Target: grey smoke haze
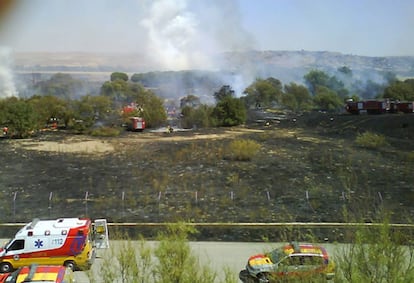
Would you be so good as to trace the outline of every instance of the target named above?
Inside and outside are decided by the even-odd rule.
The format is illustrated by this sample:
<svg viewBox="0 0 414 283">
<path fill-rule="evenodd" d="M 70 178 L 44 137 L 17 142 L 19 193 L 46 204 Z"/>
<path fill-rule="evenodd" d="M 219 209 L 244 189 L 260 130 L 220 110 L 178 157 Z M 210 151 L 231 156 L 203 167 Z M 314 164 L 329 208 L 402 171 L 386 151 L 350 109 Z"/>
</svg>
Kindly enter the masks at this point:
<svg viewBox="0 0 414 283">
<path fill-rule="evenodd" d="M 267 57 L 264 50 L 326 50 L 360 54 L 404 54 L 413 49 L 410 36 L 412 17 L 406 16 L 414 5 L 407 0 L 403 3 L 387 0 L 378 5 L 372 0 L 364 4 L 369 10 L 362 9 L 360 1 L 334 1 L 316 0 L 311 3 L 305 0 L 276 1 L 216 0 L 207 1 L 173 0 L 125 0 L 121 1 L 103 0 L 31 0 L 23 1 L 9 10 L 8 17 L 0 17 L 0 44 L 10 47 L 13 52 L 89 52 L 119 54 L 138 53 L 138 57 L 128 57 L 127 61 L 139 65 L 136 72 L 172 70 L 225 70 L 220 83 L 230 85 L 239 96 L 242 90 L 256 78 L 276 77 L 287 84 L 292 78 L 299 83 L 302 77 L 301 66 L 309 60 L 297 52 L 297 59 L 291 54 L 287 56 Z M 8 82 L 8 95 L 17 93 L 12 86 L 11 66 L 9 54 L 2 55 L 1 69 L 6 70 L 0 80 Z M 262 51 L 268 61 L 262 60 L 258 65 L 256 58 L 244 53 L 230 53 L 226 59 L 216 56 L 224 51 L 243 51 L 252 49 Z M 298 69 L 274 68 L 275 63 L 282 66 L 298 66 Z M 119 59 L 114 58 L 107 66 L 113 66 L 115 71 Z M 72 60 L 69 64 L 77 66 L 81 61 Z M 389 21 L 384 29 L 384 14 Z"/>
<path fill-rule="evenodd" d="M 11 54 L 10 49 L 2 47 L 0 47 L 0 98 L 11 97 L 16 96 L 18 95 L 14 82 L 14 78 L 13 78 Z"/>
<path fill-rule="evenodd" d="M 228 69 L 218 55 L 224 51 L 240 51 L 254 49 L 255 41 L 252 35 L 243 28 L 239 5 L 236 0 L 225 0 L 198 1 L 184 0 L 146 0 L 133 3 L 128 7 L 121 3 L 119 8 L 107 1 L 104 5 L 113 5 L 114 16 L 123 17 L 125 9 L 132 9 L 136 11 L 135 17 L 131 17 L 131 13 L 127 13 L 122 20 L 130 23 L 128 30 L 123 26 L 118 26 L 117 21 L 104 19 L 105 24 L 96 27 L 97 23 L 87 22 L 86 14 L 76 14 L 70 8 L 65 15 L 66 23 L 62 26 L 62 20 L 58 16 L 70 3 L 62 1 L 50 2 L 49 9 L 56 12 L 47 16 L 50 20 L 48 30 L 43 30 L 38 25 L 46 14 L 39 11 L 39 5 L 35 6 L 32 2 L 22 2 L 14 20 L 9 21 L 19 28 L 23 28 L 24 22 L 20 20 L 30 11 L 34 11 L 32 33 L 26 33 L 24 37 L 15 37 L 13 42 L 17 45 L 22 45 L 21 40 L 30 41 L 31 48 L 40 49 L 46 40 L 50 41 L 55 50 L 49 50 L 55 52 L 63 51 L 71 45 L 81 41 L 87 46 L 99 48 L 103 46 L 110 47 L 117 46 L 119 52 L 133 52 L 145 57 L 146 65 L 151 66 L 151 70 L 162 71 L 169 70 L 173 71 L 201 69 L 206 70 L 217 70 Z M 223 83 L 233 85 L 238 93 L 255 77 L 254 70 L 250 70 L 234 76 L 227 77 Z M 2 80 L 7 81 L 8 87 L 7 95 L 16 94 L 12 89 L 12 77 L 10 71 L 10 63 L 2 62 L 3 68 Z M 103 39 L 97 36 L 97 29 L 107 31 L 107 38 Z M 90 2 L 84 1 L 85 11 L 92 9 Z M 3 61 L 8 61 L 7 54 L 3 53 Z M 98 14 L 102 7 L 95 5 Z M 58 31 L 52 29 L 55 21 Z M 116 40 L 117 45 L 110 41 L 112 37 Z M 12 33 L 3 28 L 2 33 Z M 132 57 L 130 61 L 141 60 Z M 19 29 L 13 30 L 18 35 Z M 49 38 L 44 37 L 49 33 Z M 126 45 L 128 49 L 122 49 Z"/>
<path fill-rule="evenodd" d="M 168 0 L 149 1 L 144 13 L 142 13 L 143 17 L 139 22 L 145 33 L 143 44 L 145 53 L 159 70 L 217 69 L 221 69 L 220 60 L 216 60 L 217 54 L 225 50 L 248 50 L 254 47 L 253 36 L 243 29 L 237 3 L 232 0 L 226 1 L 214 0 L 210 1 Z"/>
<path fill-rule="evenodd" d="M 193 69 L 212 70 L 225 70 L 229 67 L 223 64 L 223 60 L 218 56 L 223 50 L 242 51 L 253 49 L 255 41 L 252 35 L 243 29 L 239 8 L 237 2 L 232 0 L 224 1 L 219 0 L 205 1 L 175 0 L 158 0 L 149 2 L 139 23 L 146 34 L 146 40 L 143 44 L 145 54 L 149 59 L 155 70 L 189 70 Z M 255 78 L 254 69 L 247 72 L 243 72 L 236 75 L 223 78 L 225 84 L 231 85 L 237 94 L 241 94 L 242 90 Z"/>
</svg>

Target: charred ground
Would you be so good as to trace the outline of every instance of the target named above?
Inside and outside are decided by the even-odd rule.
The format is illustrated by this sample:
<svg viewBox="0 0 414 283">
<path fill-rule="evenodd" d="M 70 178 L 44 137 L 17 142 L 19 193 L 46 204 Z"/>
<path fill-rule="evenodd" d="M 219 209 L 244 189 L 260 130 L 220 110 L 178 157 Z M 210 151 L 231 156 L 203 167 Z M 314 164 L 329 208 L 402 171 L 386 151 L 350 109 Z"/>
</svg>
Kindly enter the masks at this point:
<svg viewBox="0 0 414 283">
<path fill-rule="evenodd" d="M 410 223 L 414 214 L 412 203 L 414 196 L 414 115 L 332 115 L 324 113 L 279 116 L 271 113 L 255 111 L 245 127 L 204 129 L 167 134 L 162 132 L 124 133 L 120 137 L 100 138 L 73 135 L 63 131 L 42 133 L 30 140 L 0 139 L 0 183 L 3 212 L 0 217 L 0 222 L 26 222 L 35 217 L 88 216 L 94 218 L 106 218 L 110 221 L 143 222 L 166 222 L 179 220 L 201 222 L 332 222 L 350 221 L 349 216 L 357 220 L 374 221 L 379 211 L 391 212 L 391 221 L 397 223 Z M 251 161 L 234 161 L 226 158 L 226 146 L 234 139 L 248 139 L 256 141 L 262 148 Z M 358 146 L 355 142 L 357 135 L 367 131 L 377 133 L 386 137 L 388 145 L 373 149 Z M 263 121 L 269 121 L 269 126 L 265 126 Z M 246 233 L 244 240 L 250 238 Z"/>
</svg>

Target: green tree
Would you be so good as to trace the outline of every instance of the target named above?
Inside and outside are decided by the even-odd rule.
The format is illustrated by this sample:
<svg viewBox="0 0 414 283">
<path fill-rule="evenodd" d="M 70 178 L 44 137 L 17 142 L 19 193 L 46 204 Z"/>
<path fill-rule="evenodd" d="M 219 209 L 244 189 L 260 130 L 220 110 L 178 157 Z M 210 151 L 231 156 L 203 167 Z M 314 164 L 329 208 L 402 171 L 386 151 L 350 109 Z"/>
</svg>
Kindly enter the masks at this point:
<svg viewBox="0 0 414 283">
<path fill-rule="evenodd" d="M 182 108 L 186 106 L 193 107 L 193 108 L 199 106 L 201 104 L 200 99 L 200 98 L 194 95 L 187 95 L 187 96 L 180 99 L 180 108 Z"/>
<path fill-rule="evenodd" d="M 414 79 L 408 79 L 404 81 L 396 81 L 387 86 L 384 90 L 382 97 L 392 99 L 404 101 L 404 100 L 413 101 L 414 101 Z"/>
<path fill-rule="evenodd" d="M 112 82 L 117 80 L 128 81 L 129 78 L 127 74 L 122 72 L 113 72 L 110 77 L 110 79 Z"/>
<path fill-rule="evenodd" d="M 297 100 L 296 99 L 294 95 L 290 93 L 285 93 L 282 97 L 281 101 L 282 105 L 288 109 L 293 111 L 297 111 L 299 109 Z"/>
<path fill-rule="evenodd" d="M 248 106 L 253 104 L 257 107 L 258 106 L 269 107 L 272 103 L 276 103 L 280 102 L 280 98 L 282 95 L 282 85 L 280 81 L 274 78 L 269 78 L 265 80 L 259 79 L 255 79 L 257 80 L 245 89 L 244 93 L 248 95 L 244 100 L 248 102 Z"/>
<path fill-rule="evenodd" d="M 89 130 L 96 122 L 101 121 L 99 122 L 106 121 L 108 117 L 112 114 L 113 109 L 111 100 L 107 97 L 103 96 L 92 96 L 88 95 L 83 97 L 79 100 L 72 103 L 73 113 L 74 119 L 76 122 L 73 126 L 77 131 L 83 132 Z"/>
<path fill-rule="evenodd" d="M 142 83 L 142 82 L 144 75 L 139 73 L 136 73 L 132 75 L 130 79 L 132 82 L 137 83 Z"/>
<path fill-rule="evenodd" d="M 312 95 L 315 95 L 317 86 L 323 86 L 328 87 L 329 83 L 329 77 L 325 72 L 318 70 L 312 70 L 304 76 L 305 81 Z"/>
<path fill-rule="evenodd" d="M 130 83 L 129 85 L 127 81 L 121 80 L 117 80 L 113 81 L 108 81 L 103 84 L 101 88 L 100 94 L 104 96 L 108 96 L 109 97 L 114 101 L 120 104 L 125 103 L 130 101 L 130 97 L 134 94 L 133 93 L 130 88 Z"/>
<path fill-rule="evenodd" d="M 235 95 L 235 91 L 230 87 L 232 86 L 227 85 L 223 85 L 218 91 L 214 93 L 214 97 L 217 103 L 225 99 L 231 97 L 232 99 Z"/>
<path fill-rule="evenodd" d="M 314 104 L 320 109 L 328 111 L 334 111 L 342 107 L 343 106 L 343 102 L 341 98 L 332 90 L 326 87 L 322 86 L 317 86 L 315 95 L 313 98 Z"/>
<path fill-rule="evenodd" d="M 213 123 L 211 120 L 211 116 L 213 111 L 213 107 L 203 104 L 196 108 L 195 108 L 188 106 L 184 106 L 181 111 L 181 113 L 182 117 L 180 121 L 183 128 L 191 128 L 195 126 L 200 128 L 207 127 L 211 126 Z"/>
<path fill-rule="evenodd" d="M 339 80 L 334 76 L 331 76 L 328 83 L 327 87 L 331 89 L 337 93 L 341 98 L 345 98 L 347 97 L 349 92 L 345 87 L 343 82 Z"/>
<path fill-rule="evenodd" d="M 339 80 L 336 76 L 330 76 L 324 72 L 319 70 L 312 70 L 304 76 L 304 78 L 312 95 L 316 94 L 317 87 L 320 86 L 328 88 L 336 92 L 341 98 L 346 98 L 349 92 L 345 87 L 343 82 Z M 343 71 L 347 71 L 347 69 L 342 69 Z"/>
<path fill-rule="evenodd" d="M 59 124 L 63 126 L 67 125 L 69 119 L 73 118 L 73 114 L 70 107 L 70 101 L 66 100 L 59 97 L 47 95 L 48 96 L 33 96 L 27 100 L 37 112 L 38 122 L 39 126 L 42 127 L 48 123 L 51 118 L 56 118 Z"/>
<path fill-rule="evenodd" d="M 312 104 L 312 98 L 308 90 L 305 86 L 296 84 L 297 83 L 291 83 L 285 86 L 285 91 L 282 97 L 282 101 L 281 101 L 284 106 L 294 111 L 301 111 L 310 109 Z"/>
<path fill-rule="evenodd" d="M 339 72 L 347 76 L 352 76 L 352 71 L 349 67 L 345 66 L 340 67 L 338 68 L 338 72 Z"/>
<path fill-rule="evenodd" d="M 138 85 L 137 91 L 131 95 L 130 99 L 142 108 L 140 115 L 145 119 L 147 127 L 156 127 L 161 125 L 166 122 L 167 116 L 165 108 L 163 100 L 157 96 L 153 92 L 149 90 L 145 90 L 142 86 Z M 137 86 L 137 84 L 134 85 Z"/>
<path fill-rule="evenodd" d="M 138 115 L 145 119 L 147 127 L 152 127 L 159 126 L 165 122 L 167 118 L 163 100 L 154 94 L 156 93 L 144 88 L 140 83 L 132 83 L 122 80 L 116 80 L 114 81 L 108 81 L 103 84 L 101 88 L 101 95 L 111 98 L 114 102 L 114 107 L 120 109 L 125 105 L 133 102 L 140 106 L 142 110 Z M 138 113 L 129 113 L 132 115 L 136 115 Z"/>
<path fill-rule="evenodd" d="M 40 95 L 44 95 L 51 96 L 55 96 L 59 97 L 63 99 L 74 99 L 77 95 L 83 91 L 84 85 L 82 81 L 75 79 L 69 74 L 60 73 L 56 73 L 48 80 L 39 82 L 35 87 Z"/>
<path fill-rule="evenodd" d="M 247 117 L 247 112 L 245 107 L 243 103 L 240 99 L 232 97 L 226 97 L 219 101 L 213 110 L 212 116 L 213 116 L 215 120 L 215 124 L 218 126 L 232 126 L 239 125 L 245 122 Z"/>
<path fill-rule="evenodd" d="M 2 119 L 1 123 L 9 128 L 9 135 L 20 138 L 25 138 L 31 135 L 35 131 L 39 129 L 38 120 L 37 114 L 30 103 L 23 99 L 13 98 L 15 97 L 3 100 L 0 106 L 0 109 L 2 113 L 1 117 Z"/>
<path fill-rule="evenodd" d="M 108 118 L 112 113 L 114 111 L 112 106 L 112 102 L 108 97 L 104 96 L 95 96 L 87 95 L 81 98 L 81 102 L 85 104 L 88 104 L 91 109 L 91 114 L 93 114 L 95 120 L 99 119 L 100 120 L 104 120 Z"/>
</svg>

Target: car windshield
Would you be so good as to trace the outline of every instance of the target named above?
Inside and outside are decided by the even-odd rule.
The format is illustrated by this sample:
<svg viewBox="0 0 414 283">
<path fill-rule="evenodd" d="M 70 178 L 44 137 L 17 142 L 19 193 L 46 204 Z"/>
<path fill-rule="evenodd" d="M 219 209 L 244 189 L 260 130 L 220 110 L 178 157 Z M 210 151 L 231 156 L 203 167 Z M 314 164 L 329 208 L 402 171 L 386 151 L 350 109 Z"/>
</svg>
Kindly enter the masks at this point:
<svg viewBox="0 0 414 283">
<path fill-rule="evenodd" d="M 276 249 L 266 254 L 266 256 L 268 256 L 273 263 L 275 263 L 279 261 L 284 255 L 284 254 L 280 249 Z"/>
<path fill-rule="evenodd" d="M 317 255 L 292 255 L 286 260 L 288 260 L 287 264 L 290 265 L 322 265 L 324 262 L 322 257 Z"/>
</svg>

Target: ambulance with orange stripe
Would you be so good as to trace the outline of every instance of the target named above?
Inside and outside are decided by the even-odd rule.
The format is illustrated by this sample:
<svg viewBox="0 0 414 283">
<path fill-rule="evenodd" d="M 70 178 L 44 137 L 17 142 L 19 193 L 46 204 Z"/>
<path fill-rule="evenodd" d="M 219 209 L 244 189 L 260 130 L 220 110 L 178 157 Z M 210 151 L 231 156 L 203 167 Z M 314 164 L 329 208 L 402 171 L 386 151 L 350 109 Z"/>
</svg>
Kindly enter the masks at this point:
<svg viewBox="0 0 414 283">
<path fill-rule="evenodd" d="M 62 218 L 54 220 L 43 220 L 35 219 L 31 222 L 27 224 L 16 233 L 15 237 L 8 242 L 4 247 L 0 249 L 0 273 L 10 272 L 15 269 L 33 264 L 46 265 L 62 265 L 70 268 L 74 270 L 86 270 L 90 268 L 95 258 L 95 250 L 93 242 L 93 227 L 90 219 L 86 218 Z"/>
</svg>

